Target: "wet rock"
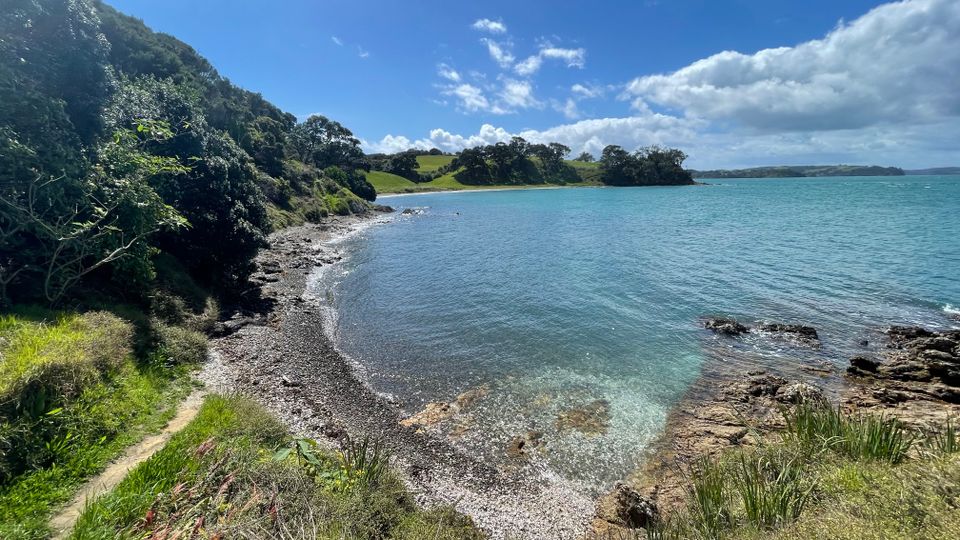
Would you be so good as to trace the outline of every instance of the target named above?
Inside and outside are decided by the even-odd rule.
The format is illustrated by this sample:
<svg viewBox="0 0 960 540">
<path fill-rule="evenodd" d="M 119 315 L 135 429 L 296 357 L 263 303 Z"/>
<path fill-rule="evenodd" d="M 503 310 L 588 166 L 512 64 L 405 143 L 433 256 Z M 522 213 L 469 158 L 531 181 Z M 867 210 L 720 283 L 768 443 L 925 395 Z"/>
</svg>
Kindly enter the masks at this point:
<svg viewBox="0 0 960 540">
<path fill-rule="evenodd" d="M 877 360 L 863 356 L 855 356 L 850 359 L 850 368 L 860 371 L 870 373 L 876 373 L 880 364 Z"/>
<path fill-rule="evenodd" d="M 787 383 L 786 379 L 773 375 L 762 372 L 749 375 L 747 380 L 746 393 L 752 396 L 772 396 L 776 395 L 779 389 Z"/>
<path fill-rule="evenodd" d="M 708 329 L 712 330 L 716 333 L 725 335 L 736 336 L 749 332 L 749 328 L 746 326 L 733 319 L 725 318 L 709 318 L 704 321 L 704 327 Z"/>
<path fill-rule="evenodd" d="M 767 332 L 770 332 L 795 335 L 800 338 L 808 340 L 819 340 L 817 332 L 815 328 L 808 326 L 796 324 L 768 323 L 760 325 L 760 329 Z"/>
<path fill-rule="evenodd" d="M 947 353 L 951 353 L 957 345 L 957 342 L 946 337 L 937 336 L 913 339 L 904 343 L 903 347 L 908 350 L 927 351 L 937 351 Z"/>
<path fill-rule="evenodd" d="M 934 333 L 923 328 L 914 326 L 891 326 L 886 333 L 890 337 L 891 341 L 898 342 L 915 339 L 921 337 L 932 337 Z"/>
<path fill-rule="evenodd" d="M 412 215 L 416 213 L 416 211 L 412 208 L 406 208 L 400 213 L 403 215 Z"/>
<path fill-rule="evenodd" d="M 572 429 L 579 431 L 587 435 L 596 435 L 605 434 L 609 428 L 610 418 L 609 402 L 604 399 L 598 399 L 583 406 L 563 410 L 557 415 L 556 426 L 559 431 L 564 431 Z"/>
<path fill-rule="evenodd" d="M 630 529 L 648 528 L 659 518 L 659 511 L 657 505 L 626 484 L 618 482 L 611 492 L 599 499 L 596 509 L 596 517 L 611 524 Z"/>
<path fill-rule="evenodd" d="M 776 399 L 781 402 L 795 404 L 819 404 L 826 403 L 827 401 L 822 391 L 818 388 L 812 385 L 801 382 L 797 382 L 781 387 L 777 392 Z"/>
</svg>

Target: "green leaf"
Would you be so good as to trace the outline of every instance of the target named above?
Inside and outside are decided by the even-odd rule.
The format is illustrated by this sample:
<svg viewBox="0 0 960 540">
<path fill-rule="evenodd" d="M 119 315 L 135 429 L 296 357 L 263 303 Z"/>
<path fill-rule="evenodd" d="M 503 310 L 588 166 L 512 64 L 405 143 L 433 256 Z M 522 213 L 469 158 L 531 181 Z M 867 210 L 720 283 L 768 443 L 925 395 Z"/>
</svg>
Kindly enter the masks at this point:
<svg viewBox="0 0 960 540">
<path fill-rule="evenodd" d="M 288 447 L 278 450 L 272 457 L 273 461 L 282 461 L 286 459 L 290 454 L 293 448 Z"/>
</svg>

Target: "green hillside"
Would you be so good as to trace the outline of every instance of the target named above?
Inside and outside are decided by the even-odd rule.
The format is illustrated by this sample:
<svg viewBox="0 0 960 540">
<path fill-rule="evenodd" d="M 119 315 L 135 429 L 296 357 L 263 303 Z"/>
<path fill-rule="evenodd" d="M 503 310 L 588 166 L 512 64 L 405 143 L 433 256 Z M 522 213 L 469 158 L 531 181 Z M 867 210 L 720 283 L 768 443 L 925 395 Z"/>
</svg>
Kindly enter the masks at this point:
<svg viewBox="0 0 960 540">
<path fill-rule="evenodd" d="M 415 158 L 418 164 L 417 171 L 423 173 L 427 173 L 435 171 L 449 164 L 456 157 L 451 155 L 420 155 Z"/>
</svg>

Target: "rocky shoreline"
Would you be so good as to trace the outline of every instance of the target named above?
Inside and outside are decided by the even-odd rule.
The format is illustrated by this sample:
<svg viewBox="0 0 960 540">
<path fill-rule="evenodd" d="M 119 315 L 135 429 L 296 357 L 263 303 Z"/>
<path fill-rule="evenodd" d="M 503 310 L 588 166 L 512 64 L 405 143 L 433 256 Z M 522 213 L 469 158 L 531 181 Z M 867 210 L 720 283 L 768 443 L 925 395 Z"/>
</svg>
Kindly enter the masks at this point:
<svg viewBox="0 0 960 540">
<path fill-rule="evenodd" d="M 630 533 L 655 516 L 678 508 L 683 503 L 688 485 L 690 465 L 702 456 L 715 456 L 731 448 L 752 446 L 764 439 L 774 437 L 784 425 L 781 410 L 794 404 L 813 401 L 835 406 L 852 413 L 869 412 L 897 418 L 910 428 L 925 431 L 936 429 L 960 415 L 960 330 L 933 331 L 918 327 L 892 326 L 883 330 L 887 340 L 875 353 L 852 356 L 845 371 L 797 369 L 785 374 L 768 369 L 743 371 L 741 364 L 717 361 L 706 367 L 698 380 L 669 415 L 663 435 L 643 467 L 601 500 L 592 528 L 594 535 L 607 538 Z M 783 333 L 801 346 L 820 347 L 815 329 L 799 325 L 764 324 L 756 330 Z M 754 329 L 732 319 L 713 318 L 703 321 L 705 327 L 724 339 L 736 339 Z M 827 399 L 827 388 L 835 388 L 836 398 Z"/>
<path fill-rule="evenodd" d="M 370 389 L 355 372 L 352 362 L 339 353 L 325 333 L 322 309 L 307 289 L 308 279 L 314 268 L 334 264 L 343 257 L 332 242 L 385 219 L 375 216 L 334 218 L 322 224 L 289 228 L 270 235 L 270 246 L 257 257 L 258 270 L 251 278 L 252 285 L 246 307 L 218 326 L 219 337 L 213 340 L 211 358 L 199 376 L 212 390 L 241 393 L 253 397 L 285 421 L 295 433 L 335 446 L 345 437 L 371 437 L 381 440 L 391 452 L 393 462 L 420 503 L 427 505 L 448 504 L 468 515 L 493 538 L 577 538 L 586 530 L 595 502 L 574 487 L 531 466 L 523 465 L 505 472 L 477 461 L 413 422 L 405 420 L 398 407 Z"/>
</svg>

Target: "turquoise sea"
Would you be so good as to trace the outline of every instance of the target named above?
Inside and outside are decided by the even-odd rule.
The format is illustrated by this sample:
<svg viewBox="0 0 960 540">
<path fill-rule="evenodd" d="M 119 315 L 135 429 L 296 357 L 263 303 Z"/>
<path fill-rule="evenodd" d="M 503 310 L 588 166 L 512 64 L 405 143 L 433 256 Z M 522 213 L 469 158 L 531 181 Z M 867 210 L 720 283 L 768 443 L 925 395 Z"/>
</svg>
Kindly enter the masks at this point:
<svg viewBox="0 0 960 540">
<path fill-rule="evenodd" d="M 743 369 L 764 367 L 816 380 L 802 367 L 832 365 L 842 370 L 850 356 L 882 345 L 880 330 L 891 324 L 917 324 L 935 327 L 960 326 L 953 316 L 960 314 L 960 176 L 708 180 L 708 187 L 588 188 L 430 194 L 381 198 L 381 203 L 417 211 L 373 226 L 344 241 L 345 262 L 321 273 L 313 286 L 331 310 L 330 333 L 342 351 L 354 359 L 373 388 L 395 399 L 406 412 L 416 412 L 427 402 L 452 400 L 463 391 L 483 386 L 489 393 L 443 427 L 455 443 L 495 463 L 509 463 L 504 450 L 511 439 L 532 430 L 542 432 L 544 445 L 532 458 L 548 471 L 595 489 L 632 471 L 661 430 L 669 410 L 707 370 L 727 364 Z M 817 327 L 823 344 L 818 350 L 772 335 L 752 335 L 742 339 L 719 338 L 702 328 L 701 317 L 726 314 L 749 324 L 761 321 L 804 323 Z M 559 413 L 599 401 L 610 411 L 606 433 L 588 434 L 558 426 Z"/>
</svg>

